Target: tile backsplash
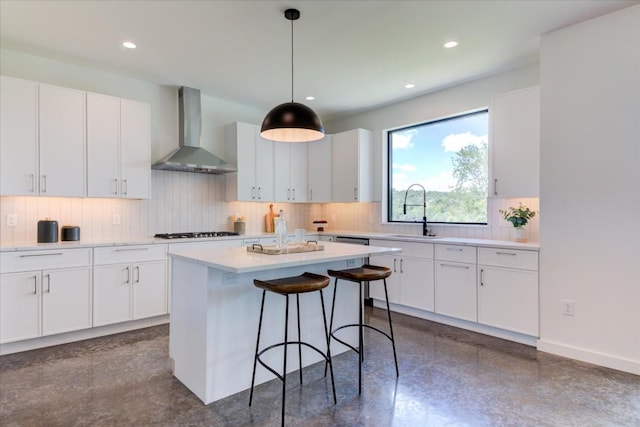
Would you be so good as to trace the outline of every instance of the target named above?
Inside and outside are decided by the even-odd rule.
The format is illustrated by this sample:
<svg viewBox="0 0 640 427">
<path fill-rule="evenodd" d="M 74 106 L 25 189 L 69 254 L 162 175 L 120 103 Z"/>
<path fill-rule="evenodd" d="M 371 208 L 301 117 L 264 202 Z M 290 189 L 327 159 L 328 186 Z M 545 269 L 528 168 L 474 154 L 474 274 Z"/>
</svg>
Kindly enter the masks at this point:
<svg viewBox="0 0 640 427">
<path fill-rule="evenodd" d="M 269 203 L 225 202 L 225 176 L 152 170 L 152 198 L 147 200 L 43 197 L 0 197 L 0 241 L 5 244 L 36 241 L 38 220 L 48 218 L 58 220 L 60 225 L 77 225 L 81 227 L 81 239 L 89 241 L 116 241 L 148 237 L 158 233 L 189 231 L 209 231 L 234 230 L 229 217 L 234 214 L 246 216 L 246 234 L 255 234 L 265 232 L 264 217 L 269 209 Z M 420 226 L 412 224 L 382 224 L 381 203 L 368 203 L 290 204 L 284 203 L 274 203 L 274 210 L 284 209 L 289 229 L 300 228 L 314 230 L 312 220 L 324 219 L 330 222 L 327 229 L 416 234 L 421 232 Z M 467 226 L 431 225 L 432 229 L 438 236 L 484 238 L 510 240 L 512 226 L 501 218 L 497 210 L 516 205 L 520 200 L 532 209 L 539 211 L 538 198 L 528 199 L 490 199 L 490 226 Z M 538 241 L 539 228 L 537 215 L 527 228 L 530 241 Z M 8 214 L 17 214 L 17 225 L 10 227 L 6 225 Z M 114 226 L 114 217 L 121 223 Z"/>
</svg>

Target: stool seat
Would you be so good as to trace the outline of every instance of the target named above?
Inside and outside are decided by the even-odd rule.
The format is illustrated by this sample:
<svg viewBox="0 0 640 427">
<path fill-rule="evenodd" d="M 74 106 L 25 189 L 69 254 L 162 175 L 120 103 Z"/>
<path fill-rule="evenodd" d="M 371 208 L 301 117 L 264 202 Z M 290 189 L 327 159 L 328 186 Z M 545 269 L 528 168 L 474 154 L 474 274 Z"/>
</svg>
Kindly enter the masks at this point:
<svg viewBox="0 0 640 427">
<path fill-rule="evenodd" d="M 330 280 L 328 277 L 312 273 L 306 272 L 299 276 L 298 276 L 262 281 L 263 280 L 254 279 L 254 284 L 256 287 L 283 295 L 304 293 L 318 291 L 328 286 Z"/>
<path fill-rule="evenodd" d="M 356 268 L 341 270 L 328 270 L 328 274 L 332 277 L 355 282 L 359 282 L 381 280 L 385 279 L 390 276 L 392 272 L 390 268 L 365 264 L 365 265 Z"/>
</svg>

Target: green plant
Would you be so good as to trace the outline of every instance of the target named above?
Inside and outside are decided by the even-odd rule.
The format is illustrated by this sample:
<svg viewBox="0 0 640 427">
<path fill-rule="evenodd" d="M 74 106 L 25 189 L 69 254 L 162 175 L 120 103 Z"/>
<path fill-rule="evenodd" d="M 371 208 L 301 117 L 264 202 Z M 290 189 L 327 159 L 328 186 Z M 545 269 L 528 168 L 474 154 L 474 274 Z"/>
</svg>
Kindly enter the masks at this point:
<svg viewBox="0 0 640 427">
<path fill-rule="evenodd" d="M 505 220 L 511 222 L 515 228 L 519 228 L 525 226 L 531 218 L 533 218 L 536 214 L 536 212 L 531 210 L 520 202 L 518 208 L 510 207 L 506 210 L 499 210 Z"/>
</svg>

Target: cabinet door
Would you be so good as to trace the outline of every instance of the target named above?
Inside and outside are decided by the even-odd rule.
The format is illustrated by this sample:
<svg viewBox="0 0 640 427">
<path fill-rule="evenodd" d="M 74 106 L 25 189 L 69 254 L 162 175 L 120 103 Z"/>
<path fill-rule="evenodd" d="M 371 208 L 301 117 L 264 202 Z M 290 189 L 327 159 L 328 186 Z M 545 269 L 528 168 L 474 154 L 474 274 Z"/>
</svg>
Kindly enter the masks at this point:
<svg viewBox="0 0 640 427">
<path fill-rule="evenodd" d="M 371 201 L 371 194 L 372 140 L 370 131 L 361 129 L 352 130 L 332 135 L 332 196 L 334 202 L 351 202 L 355 201 L 366 202 Z"/>
<path fill-rule="evenodd" d="M 334 202 L 351 202 L 358 201 L 358 171 L 359 167 L 358 144 L 357 138 L 353 131 L 349 132 L 344 132 L 332 135 L 332 146 L 331 150 L 332 166 L 332 196 Z"/>
<path fill-rule="evenodd" d="M 133 310 L 133 319 L 137 319 L 166 314 L 167 310 L 166 261 L 158 261 L 160 262 L 144 263 L 133 265 L 132 270 Z"/>
<path fill-rule="evenodd" d="M 292 190 L 290 180 L 290 171 L 291 153 L 290 149 L 291 143 L 279 142 L 273 142 L 274 154 L 274 197 L 276 202 L 288 202 L 292 201 Z"/>
<path fill-rule="evenodd" d="M 306 202 L 307 198 L 308 180 L 307 176 L 308 172 L 307 163 L 307 143 L 289 143 L 290 147 L 289 175 L 289 180 L 290 184 L 292 201 L 299 202 Z"/>
<path fill-rule="evenodd" d="M 120 141 L 120 99 L 92 93 L 87 93 L 87 178 L 88 186 L 87 191 L 89 197 L 119 197 L 120 155 L 119 151 Z"/>
<path fill-rule="evenodd" d="M 331 195 L 332 179 L 332 170 L 331 145 L 332 135 L 325 135 L 325 137 L 321 140 L 308 143 L 308 202 L 328 202 L 332 201 Z"/>
<path fill-rule="evenodd" d="M 228 190 L 227 200 L 251 201 L 255 201 L 257 196 L 256 189 L 256 145 L 258 134 L 258 130 L 257 126 L 238 122 L 228 126 L 227 131 L 227 150 L 231 158 L 235 157 L 236 165 L 238 169 L 237 173 L 230 174 L 227 178 L 227 184 L 229 187 L 231 180 L 235 183 L 237 188 Z"/>
<path fill-rule="evenodd" d="M 0 275 L 0 343 L 16 341 L 38 337 L 41 333 L 40 327 L 41 323 L 40 310 L 40 272 L 24 272 L 26 273 L 6 274 Z"/>
<path fill-rule="evenodd" d="M 118 265 L 94 266 L 93 291 L 93 326 L 99 326 L 131 320 L 131 274 L 132 266 L 129 264 L 116 264 Z"/>
<path fill-rule="evenodd" d="M 403 305 L 413 307 L 432 312 L 434 311 L 434 300 L 435 296 L 434 283 L 434 260 L 411 258 L 402 257 L 401 262 L 400 269 L 402 277 L 402 293 L 401 302 Z"/>
<path fill-rule="evenodd" d="M 121 99 L 121 106 L 121 190 L 121 196 L 125 198 L 146 199 L 150 198 L 150 182 L 151 178 L 150 157 L 150 108 L 149 104 L 142 103 Z"/>
<path fill-rule="evenodd" d="M 34 195 L 38 193 L 37 149 L 38 133 L 38 123 L 37 119 L 38 105 L 38 84 L 34 82 L 2 76 L 0 77 L 0 195 Z"/>
<path fill-rule="evenodd" d="M 43 335 L 47 335 L 72 331 L 92 327 L 91 316 L 91 268 L 50 270 L 45 270 L 42 274 L 42 327 Z"/>
<path fill-rule="evenodd" d="M 403 291 L 400 271 L 399 266 L 400 262 L 400 258 L 388 255 L 370 257 L 370 264 L 389 268 L 393 271 L 391 275 L 387 280 L 387 288 L 389 300 L 390 303 L 401 303 Z M 369 291 L 370 297 L 384 301 L 385 297 L 383 282 L 381 281 L 370 282 Z"/>
<path fill-rule="evenodd" d="M 85 197 L 85 92 L 49 85 L 39 84 L 39 132 L 40 194 L 45 195 Z"/>
<path fill-rule="evenodd" d="M 477 321 L 477 300 L 476 277 L 476 270 L 474 265 L 461 263 L 457 263 L 446 261 L 436 261 L 435 278 L 435 312 L 441 314 L 475 322 Z"/>
<path fill-rule="evenodd" d="M 539 85 L 495 97 L 493 101 L 490 114 L 491 118 L 491 148 L 493 183 L 493 196 L 504 198 L 515 197 L 539 197 L 540 139 L 540 94 Z"/>
<path fill-rule="evenodd" d="M 256 187 L 257 195 L 256 199 L 263 201 L 270 201 L 274 199 L 274 142 L 265 139 L 259 136 L 259 127 L 255 127 L 256 134 L 255 145 L 255 149 L 254 153 L 256 157 L 255 163 L 256 167 L 255 169 Z"/>
<path fill-rule="evenodd" d="M 533 336 L 538 336 L 538 272 L 483 266 L 479 266 L 478 309 L 478 322 L 484 324 Z"/>
</svg>

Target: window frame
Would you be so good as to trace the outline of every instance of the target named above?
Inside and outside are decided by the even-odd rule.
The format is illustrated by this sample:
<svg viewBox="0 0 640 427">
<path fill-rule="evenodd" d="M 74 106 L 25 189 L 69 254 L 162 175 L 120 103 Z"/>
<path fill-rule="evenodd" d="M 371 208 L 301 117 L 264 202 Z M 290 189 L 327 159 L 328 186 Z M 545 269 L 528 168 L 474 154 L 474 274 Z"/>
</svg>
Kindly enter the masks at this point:
<svg viewBox="0 0 640 427">
<path fill-rule="evenodd" d="M 487 113 L 487 120 L 488 134 L 490 131 L 490 112 L 489 107 L 483 107 L 478 109 L 455 114 L 410 125 L 402 126 L 386 130 L 386 143 L 387 147 L 386 152 L 386 210 L 386 223 L 391 224 L 415 224 L 416 221 L 392 220 L 392 194 L 393 190 L 392 183 L 392 175 L 393 157 L 392 155 L 393 145 L 391 141 L 392 134 L 397 131 L 401 131 L 436 123 L 444 122 L 450 120 L 481 113 Z M 487 201 L 486 222 L 453 222 L 431 221 L 427 219 L 429 224 L 436 224 L 440 226 L 479 226 L 483 227 L 490 226 L 489 205 L 489 177 L 491 177 L 491 150 L 489 138 L 487 144 L 487 173 L 488 177 L 487 184 Z"/>
</svg>

